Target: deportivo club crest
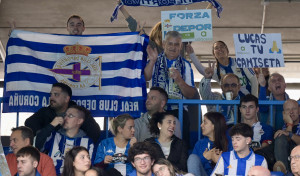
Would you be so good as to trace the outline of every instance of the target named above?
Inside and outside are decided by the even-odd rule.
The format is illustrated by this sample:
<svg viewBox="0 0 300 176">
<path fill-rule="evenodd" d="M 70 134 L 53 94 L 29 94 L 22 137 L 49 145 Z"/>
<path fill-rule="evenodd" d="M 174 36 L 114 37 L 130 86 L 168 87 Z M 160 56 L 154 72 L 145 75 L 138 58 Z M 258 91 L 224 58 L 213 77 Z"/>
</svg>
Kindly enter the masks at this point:
<svg viewBox="0 0 300 176">
<path fill-rule="evenodd" d="M 82 89 L 87 88 L 91 86 L 98 86 L 100 91 L 101 87 L 101 56 L 94 59 L 87 55 L 92 52 L 90 47 L 77 44 L 70 46 L 65 46 L 63 49 L 67 56 L 64 56 L 58 60 L 50 71 L 54 72 L 54 75 L 58 82 L 64 83 L 68 85 L 72 88 L 78 89 Z"/>
</svg>

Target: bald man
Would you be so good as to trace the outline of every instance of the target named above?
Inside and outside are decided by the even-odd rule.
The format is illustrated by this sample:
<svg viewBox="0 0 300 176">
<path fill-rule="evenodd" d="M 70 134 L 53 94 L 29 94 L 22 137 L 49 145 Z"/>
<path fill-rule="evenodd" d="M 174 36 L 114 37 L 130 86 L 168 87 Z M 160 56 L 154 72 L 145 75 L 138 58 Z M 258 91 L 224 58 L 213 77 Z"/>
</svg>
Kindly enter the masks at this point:
<svg viewBox="0 0 300 176">
<path fill-rule="evenodd" d="M 285 125 L 283 126 L 282 130 L 278 130 L 274 135 L 275 142 L 274 151 L 276 162 L 273 169 L 275 171 L 280 171 L 284 173 L 286 173 L 287 169 L 290 168 L 289 165 L 288 157 L 290 153 L 293 148 L 300 144 L 300 132 L 299 113 L 299 109 L 298 102 L 292 99 L 288 99 L 290 100 L 286 100 L 283 106 L 284 111 L 282 112 Z"/>
<path fill-rule="evenodd" d="M 249 171 L 247 175 L 248 176 L 271 176 L 271 174 L 269 170 L 261 166 L 253 166 Z"/>
<path fill-rule="evenodd" d="M 290 163 L 291 167 L 291 170 L 294 176 L 300 176 L 300 145 L 296 146 L 292 151 L 290 157 L 291 165 Z"/>
</svg>

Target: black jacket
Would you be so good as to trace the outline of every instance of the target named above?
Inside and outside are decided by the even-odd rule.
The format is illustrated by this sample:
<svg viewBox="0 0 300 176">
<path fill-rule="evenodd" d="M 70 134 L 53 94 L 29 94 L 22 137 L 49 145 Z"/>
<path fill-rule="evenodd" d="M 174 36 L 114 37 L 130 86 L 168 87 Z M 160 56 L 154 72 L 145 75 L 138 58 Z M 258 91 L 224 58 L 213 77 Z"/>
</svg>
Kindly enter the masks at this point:
<svg viewBox="0 0 300 176">
<path fill-rule="evenodd" d="M 53 129 L 55 128 L 49 123 L 53 122 L 52 121 L 57 115 L 54 109 L 52 109 L 49 105 L 48 107 L 44 107 L 40 109 L 25 121 L 25 125 L 33 130 L 34 136 L 40 130 L 44 128 Z M 91 138 L 96 146 L 97 146 L 99 138 L 100 138 L 100 127 L 93 117 L 89 115 L 85 120 L 81 127 L 81 128 L 85 133 L 86 131 L 87 136 Z M 76 103 L 72 101 L 69 103 L 69 107 L 72 105 L 76 105 Z M 54 129 L 57 131 L 61 126 L 59 125 Z"/>
<path fill-rule="evenodd" d="M 187 167 L 188 151 L 187 146 L 184 141 L 173 135 L 171 144 L 170 153 L 167 159 L 167 160 L 171 162 L 173 166 L 177 168 L 179 170 L 187 172 Z M 157 153 L 156 154 L 157 159 L 161 158 L 165 158 L 164 154 L 159 143 L 156 142 L 155 137 L 152 137 L 145 140 L 146 141 L 150 142 L 156 149 Z"/>
</svg>

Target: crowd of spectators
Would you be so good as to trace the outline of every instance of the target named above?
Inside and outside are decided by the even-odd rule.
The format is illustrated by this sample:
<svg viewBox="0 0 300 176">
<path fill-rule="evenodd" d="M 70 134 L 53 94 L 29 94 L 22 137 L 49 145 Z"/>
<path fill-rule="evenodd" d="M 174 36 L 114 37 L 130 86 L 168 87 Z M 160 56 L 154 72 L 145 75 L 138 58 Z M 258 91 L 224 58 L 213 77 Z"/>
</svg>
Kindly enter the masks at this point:
<svg viewBox="0 0 300 176">
<path fill-rule="evenodd" d="M 161 38 L 161 24 L 157 23 L 150 34 L 150 43 L 147 49 L 148 61 L 144 69 L 144 77 L 150 84 L 151 88 L 147 95 L 146 106 L 147 112 L 139 118 L 135 119 L 128 114 L 122 114 L 112 119 L 110 123 L 113 137 L 100 140 L 100 127 L 88 111 L 72 101 L 72 89 L 64 83 L 54 83 L 50 92 L 50 103 L 49 107 L 42 108 L 25 121 L 25 126 L 13 128 L 10 138 L 10 146 L 13 152 L 6 156 L 11 175 L 20 175 L 50 176 L 57 175 L 68 176 L 121 175 L 138 176 L 163 175 L 167 176 L 192 175 L 270 175 L 270 171 L 279 171 L 283 174 L 290 175 L 300 175 L 300 135 L 299 109 L 298 102 L 289 98 L 285 90 L 286 86 L 284 78 L 281 74 L 249 68 L 243 69 L 238 68 L 234 58 L 228 57 L 229 51 L 225 42 L 221 41 L 215 42 L 212 47 L 212 54 L 216 59 L 216 63 L 209 63 L 208 67 L 204 67 L 195 55 L 191 44 L 186 44 L 186 52 L 199 72 L 204 76 L 200 83 L 199 90 L 203 100 L 240 100 L 237 122 L 234 118 L 234 110 L 232 105 L 221 105 L 218 113 L 216 106 L 207 106 L 209 112 L 204 115 L 201 127 L 203 137 L 195 145 L 190 155 L 188 151 L 190 127 L 188 111 L 184 106 L 183 122 L 183 131 L 180 131 L 180 123 L 178 119 L 178 106 L 167 106 L 168 99 L 192 99 L 198 95 L 191 63 L 181 55 L 183 46 L 181 35 L 175 31 L 168 32 L 163 42 Z M 67 29 L 70 35 L 82 35 L 85 29 L 85 24 L 81 17 L 74 15 L 67 20 Z M 124 7 L 120 8 L 129 23 L 130 31 L 140 31 L 144 33 L 143 26 L 131 17 Z M 273 117 L 268 116 L 270 111 L 269 106 L 260 106 L 258 100 L 285 101 L 284 106 L 273 106 Z M 211 80 L 217 81 L 220 85 L 222 93 L 211 92 Z M 274 124 L 269 124 L 272 117 Z"/>
</svg>

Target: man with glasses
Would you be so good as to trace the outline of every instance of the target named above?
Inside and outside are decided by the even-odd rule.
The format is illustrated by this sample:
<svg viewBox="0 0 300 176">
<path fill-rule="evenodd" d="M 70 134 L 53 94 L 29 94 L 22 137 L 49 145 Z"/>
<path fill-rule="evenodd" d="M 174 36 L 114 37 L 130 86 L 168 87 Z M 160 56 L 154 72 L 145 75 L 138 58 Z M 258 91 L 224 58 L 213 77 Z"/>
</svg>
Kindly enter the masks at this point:
<svg viewBox="0 0 300 176">
<path fill-rule="evenodd" d="M 64 162 L 64 157 L 69 150 L 76 146 L 82 146 L 87 148 L 92 159 L 93 162 L 94 147 L 95 149 L 92 139 L 89 138 L 84 131 L 80 129 L 80 128 L 84 121 L 87 116 L 89 116 L 89 112 L 84 108 L 80 106 L 75 105 L 68 108 L 65 114 L 63 121 L 58 122 L 63 127 L 57 131 L 51 128 L 45 128 L 38 133 L 36 139 L 36 146 L 43 152 L 49 155 L 53 160 L 56 170 L 56 174 L 59 175 L 62 173 Z"/>
<path fill-rule="evenodd" d="M 212 92 L 211 87 L 211 80 L 214 73 L 214 63 L 212 67 L 209 63 L 209 67 L 206 67 L 204 76 L 201 81 L 199 86 L 200 94 L 203 100 L 240 100 L 239 92 L 241 87 L 239 79 L 235 74 L 229 73 L 225 75 L 221 78 L 221 84 L 222 94 L 221 94 L 217 92 Z M 234 124 L 234 106 L 230 105 L 220 105 L 219 108 L 219 112 L 221 112 L 224 116 L 226 120 L 226 124 L 230 127 Z M 210 111 L 216 111 L 216 106 L 207 106 L 209 112 Z"/>
<path fill-rule="evenodd" d="M 300 176 L 300 147 L 299 145 L 295 147 L 292 151 L 290 156 L 289 157 L 291 168 L 291 170 L 293 174 L 295 176 Z M 286 175 L 288 176 L 292 175 L 292 174 L 288 175 L 290 174 Z"/>
<path fill-rule="evenodd" d="M 129 160 L 132 164 L 135 169 L 132 173 L 129 174 L 129 176 L 154 176 L 151 169 L 154 162 L 155 162 L 156 158 L 155 152 L 156 153 L 155 149 L 150 143 L 146 142 L 137 142 L 129 149 L 128 156 Z"/>
</svg>

